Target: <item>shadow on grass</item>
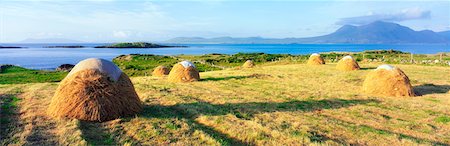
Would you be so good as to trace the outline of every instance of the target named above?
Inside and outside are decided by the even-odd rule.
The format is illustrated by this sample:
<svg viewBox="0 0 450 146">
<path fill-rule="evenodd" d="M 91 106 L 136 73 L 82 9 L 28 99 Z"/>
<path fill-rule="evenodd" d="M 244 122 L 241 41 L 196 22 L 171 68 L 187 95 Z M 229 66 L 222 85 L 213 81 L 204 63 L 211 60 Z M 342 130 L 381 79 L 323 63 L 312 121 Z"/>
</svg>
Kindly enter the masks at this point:
<svg viewBox="0 0 450 146">
<path fill-rule="evenodd" d="M 80 121 L 79 129 L 80 129 L 82 133 L 82 137 L 88 144 L 89 145 L 123 145 L 124 143 L 128 143 L 132 145 L 138 145 L 138 140 L 131 136 L 129 136 L 125 134 L 126 132 L 123 128 L 119 123 L 111 123 L 111 121 L 99 123 L 98 122 Z M 124 121 L 128 121 L 129 123 L 129 118 L 125 118 Z"/>
<path fill-rule="evenodd" d="M 367 67 L 363 68 L 360 68 L 360 70 L 372 70 L 377 68 L 375 67 Z"/>
<path fill-rule="evenodd" d="M 236 76 L 220 77 L 210 77 L 199 80 L 202 81 L 217 81 L 228 80 L 235 79 L 237 80 L 249 78 L 256 78 L 260 79 L 263 78 L 272 77 L 271 75 L 267 74 L 260 74 L 254 73 L 256 74 L 253 74 L 245 76 Z"/>
<path fill-rule="evenodd" d="M 20 101 L 21 100 L 15 96 L 17 95 L 9 94 L 0 94 L 0 145 L 13 145 L 17 142 L 18 138 L 19 137 L 15 137 L 15 132 L 21 131 L 22 130 L 18 130 L 23 128 L 19 123 L 19 115 L 17 107 L 18 101 Z"/>
<path fill-rule="evenodd" d="M 354 125 L 358 128 L 369 133 L 369 132 L 374 133 L 385 135 L 393 135 L 397 136 L 399 140 L 404 139 L 408 139 L 420 144 L 422 144 L 426 142 L 430 143 L 433 145 L 440 145 L 444 146 L 449 144 L 447 144 L 442 142 L 436 141 L 429 139 L 422 138 L 411 135 L 406 134 L 377 128 L 369 125 L 360 124 L 358 123 L 354 123 L 349 121 L 343 120 L 328 116 L 325 116 L 326 118 L 348 124 L 353 125 Z M 350 144 L 353 145 L 361 145 L 359 144 Z"/>
<path fill-rule="evenodd" d="M 326 99 L 324 100 L 315 100 L 293 101 L 277 103 L 273 102 L 261 102 L 239 103 L 216 104 L 200 101 L 193 103 L 186 103 L 169 106 L 153 105 L 146 105 L 143 112 L 140 116 L 148 118 L 173 118 L 186 119 L 191 126 L 196 130 L 204 131 L 213 137 L 224 145 L 254 145 L 232 137 L 224 133 L 217 131 L 212 127 L 209 127 L 201 123 L 198 123 L 195 119 L 200 116 L 205 115 L 212 116 L 232 114 L 241 119 L 245 120 L 249 120 L 253 118 L 255 114 L 261 113 L 291 111 L 299 111 L 308 112 L 326 109 L 334 109 L 352 106 L 354 105 L 372 103 L 378 103 L 378 100 L 355 100 L 333 99 Z"/>
<path fill-rule="evenodd" d="M 248 76 L 229 76 L 227 77 L 210 77 L 201 79 L 200 81 L 220 81 L 234 79 L 238 80 L 248 78 Z"/>
<path fill-rule="evenodd" d="M 423 85 L 415 86 L 414 88 L 414 92 L 418 95 L 423 95 L 432 94 L 439 93 L 437 94 L 443 93 L 447 94 L 450 90 L 450 85 L 444 85 L 426 84 L 421 84 Z"/>
</svg>

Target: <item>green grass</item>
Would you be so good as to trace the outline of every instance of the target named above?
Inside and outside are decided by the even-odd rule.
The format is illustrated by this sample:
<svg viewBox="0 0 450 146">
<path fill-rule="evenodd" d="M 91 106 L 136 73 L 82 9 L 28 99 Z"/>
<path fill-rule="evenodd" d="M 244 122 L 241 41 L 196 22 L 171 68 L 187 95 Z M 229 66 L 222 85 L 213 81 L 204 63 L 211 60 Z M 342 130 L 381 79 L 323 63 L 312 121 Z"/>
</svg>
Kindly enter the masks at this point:
<svg viewBox="0 0 450 146">
<path fill-rule="evenodd" d="M 67 74 L 67 72 L 46 71 L 33 70 L 20 67 L 16 66 L 12 66 L 5 68 L 0 74 L 0 84 L 15 84 L 32 83 L 53 82 L 57 82 L 62 80 Z"/>
<path fill-rule="evenodd" d="M 441 123 L 446 124 L 450 122 L 450 116 L 441 116 L 437 118 L 436 117 L 435 121 Z"/>
</svg>

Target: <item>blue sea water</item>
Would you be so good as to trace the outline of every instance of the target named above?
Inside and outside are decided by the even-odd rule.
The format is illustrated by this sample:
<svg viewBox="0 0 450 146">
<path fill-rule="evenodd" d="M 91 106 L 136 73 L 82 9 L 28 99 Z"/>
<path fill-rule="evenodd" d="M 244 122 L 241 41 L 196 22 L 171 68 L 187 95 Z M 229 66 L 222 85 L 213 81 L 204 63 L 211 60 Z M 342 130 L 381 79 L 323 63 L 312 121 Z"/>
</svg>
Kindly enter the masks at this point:
<svg viewBox="0 0 450 146">
<path fill-rule="evenodd" d="M 450 52 L 450 44 L 423 44 L 389 45 L 375 44 L 371 45 L 365 44 L 182 44 L 187 47 L 171 48 L 130 49 L 120 49 L 98 48 L 93 48 L 94 46 L 105 45 L 103 44 L 0 44 L 0 46 L 19 46 L 27 48 L 13 49 L 0 49 L 0 64 L 11 64 L 33 69 L 44 69 L 48 70 L 53 69 L 60 65 L 65 63 L 74 64 L 87 58 L 101 58 L 111 60 L 115 57 L 124 54 L 145 54 L 168 55 L 188 54 L 197 55 L 208 54 L 212 53 L 231 54 L 242 52 L 248 53 L 251 52 L 260 52 L 274 54 L 306 54 L 335 51 L 344 52 L 358 52 L 366 50 L 392 49 L 419 54 L 435 54 L 441 52 Z M 58 45 L 77 45 L 88 46 L 85 48 L 44 48 L 44 46 L 55 46 Z"/>
</svg>

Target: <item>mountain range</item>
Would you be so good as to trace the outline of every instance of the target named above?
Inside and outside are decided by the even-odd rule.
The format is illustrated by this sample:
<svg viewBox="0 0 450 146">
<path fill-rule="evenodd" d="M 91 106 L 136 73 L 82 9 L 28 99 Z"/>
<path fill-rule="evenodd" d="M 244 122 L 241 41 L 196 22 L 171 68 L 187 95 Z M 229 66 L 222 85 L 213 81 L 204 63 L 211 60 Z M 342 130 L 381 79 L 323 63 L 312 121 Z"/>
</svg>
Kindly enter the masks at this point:
<svg viewBox="0 0 450 146">
<path fill-rule="evenodd" d="M 305 38 L 285 38 L 277 39 L 273 38 L 251 37 L 244 38 L 222 37 L 213 38 L 191 37 L 179 37 L 164 41 L 164 43 L 195 44 L 296 44 L 294 43 L 303 44 L 422 44 L 445 43 L 450 43 L 450 31 L 436 32 L 429 30 L 416 31 L 410 28 L 395 23 L 379 21 L 376 21 L 369 24 L 360 26 L 346 25 L 343 26 L 331 34 L 321 36 Z"/>
</svg>

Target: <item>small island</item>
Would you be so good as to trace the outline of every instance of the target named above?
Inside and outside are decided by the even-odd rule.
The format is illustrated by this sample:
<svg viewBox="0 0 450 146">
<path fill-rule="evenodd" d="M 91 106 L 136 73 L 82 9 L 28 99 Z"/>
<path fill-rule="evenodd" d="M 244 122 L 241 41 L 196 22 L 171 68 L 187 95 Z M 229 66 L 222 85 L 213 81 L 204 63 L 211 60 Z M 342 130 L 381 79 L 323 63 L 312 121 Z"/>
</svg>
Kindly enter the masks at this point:
<svg viewBox="0 0 450 146">
<path fill-rule="evenodd" d="M 11 49 L 22 48 L 24 47 L 10 46 L 0 46 L 0 49 Z"/>
<path fill-rule="evenodd" d="M 187 47 L 185 46 L 173 46 L 161 45 L 152 43 L 142 42 L 134 42 L 128 43 L 129 42 L 125 43 L 117 43 L 109 45 L 103 46 L 97 46 L 94 48 L 160 48 L 177 47 Z"/>
<path fill-rule="evenodd" d="M 67 46 L 44 46 L 44 48 L 83 48 L 86 46 L 74 45 L 71 45 Z"/>
</svg>

